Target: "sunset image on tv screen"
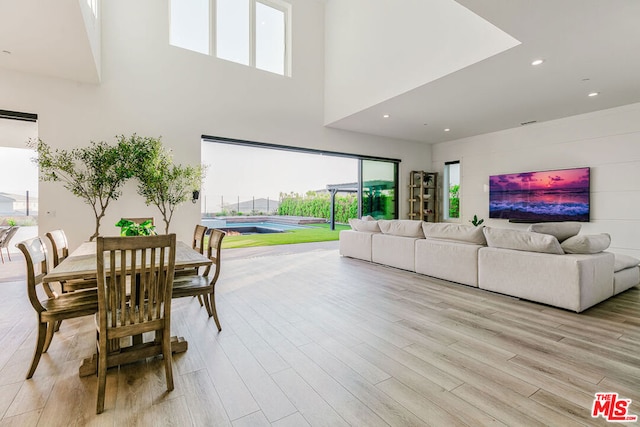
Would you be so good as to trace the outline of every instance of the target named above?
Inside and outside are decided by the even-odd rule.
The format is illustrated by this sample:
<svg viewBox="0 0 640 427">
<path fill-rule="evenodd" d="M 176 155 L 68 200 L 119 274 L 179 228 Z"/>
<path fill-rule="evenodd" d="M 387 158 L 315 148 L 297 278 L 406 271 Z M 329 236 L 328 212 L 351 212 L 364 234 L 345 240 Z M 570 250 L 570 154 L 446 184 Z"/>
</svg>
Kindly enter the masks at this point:
<svg viewBox="0 0 640 427">
<path fill-rule="evenodd" d="M 490 218 L 497 218 L 526 221 L 575 221 L 588 222 L 590 207 L 590 168 L 582 168 L 507 174 L 490 176 L 490 202 L 489 213 Z"/>
</svg>

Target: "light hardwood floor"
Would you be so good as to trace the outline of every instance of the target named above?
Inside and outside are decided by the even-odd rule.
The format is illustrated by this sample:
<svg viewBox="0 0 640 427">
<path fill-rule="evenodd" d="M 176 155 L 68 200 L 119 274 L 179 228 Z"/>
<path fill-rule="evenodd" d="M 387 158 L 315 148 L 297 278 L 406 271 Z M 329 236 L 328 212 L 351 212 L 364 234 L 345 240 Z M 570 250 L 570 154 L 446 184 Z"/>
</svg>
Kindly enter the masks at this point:
<svg viewBox="0 0 640 427">
<path fill-rule="evenodd" d="M 78 378 L 79 362 L 95 350 L 93 318 L 65 321 L 32 379 L 25 382 L 35 340 L 35 318 L 21 282 L 0 283 L 0 425 L 31 426 L 153 426 L 170 425 L 225 426 L 385 425 L 408 426 L 547 426 L 610 425 L 601 418 L 590 418 L 594 393 L 612 391 L 632 400 L 631 413 L 640 415 L 640 289 L 635 288 L 581 314 L 573 313 L 340 256 L 335 249 L 225 261 L 217 287 L 221 334 L 194 298 L 173 300 L 172 332 L 188 339 L 189 351 L 174 356 L 175 391 L 166 393 L 162 361 L 156 358 L 110 370 L 108 374 L 105 413 L 95 416 L 96 377 Z"/>
</svg>

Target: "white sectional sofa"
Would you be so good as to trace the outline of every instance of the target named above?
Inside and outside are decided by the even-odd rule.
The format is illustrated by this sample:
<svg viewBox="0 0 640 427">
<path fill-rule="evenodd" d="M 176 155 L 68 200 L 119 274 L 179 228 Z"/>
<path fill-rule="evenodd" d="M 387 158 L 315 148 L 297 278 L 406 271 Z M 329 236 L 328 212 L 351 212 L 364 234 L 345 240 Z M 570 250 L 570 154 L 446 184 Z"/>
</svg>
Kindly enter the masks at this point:
<svg viewBox="0 0 640 427">
<path fill-rule="evenodd" d="M 611 242 L 608 235 L 579 235 L 580 223 L 554 223 L 532 224 L 529 231 L 446 223 L 431 223 L 408 220 L 351 220 L 352 229 L 340 232 L 340 255 L 390 266 L 442 279 L 579 312 L 640 283 L 640 260 L 627 256 L 604 252 Z"/>
</svg>

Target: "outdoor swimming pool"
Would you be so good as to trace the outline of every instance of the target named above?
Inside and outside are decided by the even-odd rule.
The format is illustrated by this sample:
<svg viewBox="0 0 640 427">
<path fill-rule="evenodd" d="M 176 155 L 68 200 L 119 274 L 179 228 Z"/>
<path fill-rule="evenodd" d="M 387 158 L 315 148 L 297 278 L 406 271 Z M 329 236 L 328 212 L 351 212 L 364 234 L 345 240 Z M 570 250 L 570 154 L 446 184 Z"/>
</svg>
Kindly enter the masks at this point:
<svg viewBox="0 0 640 427">
<path fill-rule="evenodd" d="M 256 222 L 235 222 L 226 220 L 214 219 L 202 219 L 201 224 L 210 228 L 215 228 L 227 231 L 236 232 L 242 234 L 280 233 L 290 230 L 301 229 L 308 228 L 304 226 L 289 224 L 284 224 L 266 221 Z"/>
</svg>

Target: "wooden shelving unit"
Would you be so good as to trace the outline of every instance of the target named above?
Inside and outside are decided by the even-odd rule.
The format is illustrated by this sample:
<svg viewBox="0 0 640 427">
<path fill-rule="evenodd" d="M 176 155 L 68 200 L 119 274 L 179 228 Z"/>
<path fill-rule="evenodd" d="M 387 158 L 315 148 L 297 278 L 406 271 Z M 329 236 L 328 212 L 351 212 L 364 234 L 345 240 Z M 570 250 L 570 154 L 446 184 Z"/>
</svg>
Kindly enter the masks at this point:
<svg viewBox="0 0 640 427">
<path fill-rule="evenodd" d="M 438 185 L 438 172 L 415 171 L 411 171 L 409 187 L 409 219 L 433 222 L 439 222 Z"/>
</svg>

